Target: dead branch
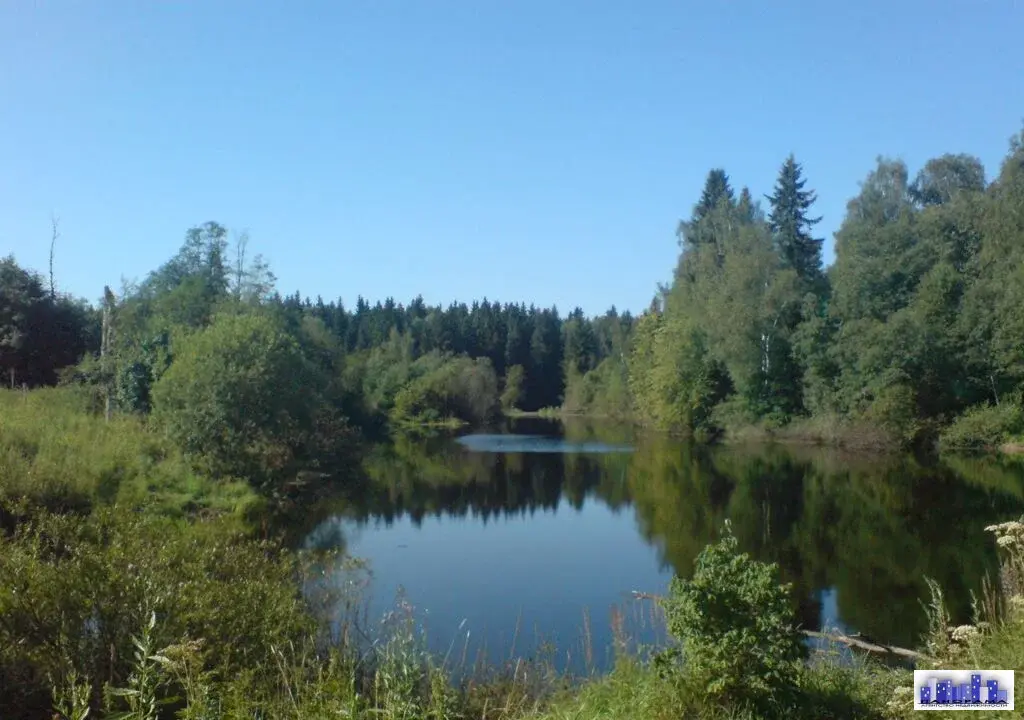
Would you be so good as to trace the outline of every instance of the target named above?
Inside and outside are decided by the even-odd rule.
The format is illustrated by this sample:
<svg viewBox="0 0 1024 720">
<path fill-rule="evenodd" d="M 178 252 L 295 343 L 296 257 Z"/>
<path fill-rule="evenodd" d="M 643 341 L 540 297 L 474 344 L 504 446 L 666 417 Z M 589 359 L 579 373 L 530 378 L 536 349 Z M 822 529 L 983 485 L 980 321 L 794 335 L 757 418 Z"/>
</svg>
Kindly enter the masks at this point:
<svg viewBox="0 0 1024 720">
<path fill-rule="evenodd" d="M 49 258 L 49 283 L 51 300 L 55 299 L 54 259 L 56 242 L 60 235 L 59 230 L 59 218 L 52 214 L 51 217 L 51 225 L 52 231 Z"/>
</svg>

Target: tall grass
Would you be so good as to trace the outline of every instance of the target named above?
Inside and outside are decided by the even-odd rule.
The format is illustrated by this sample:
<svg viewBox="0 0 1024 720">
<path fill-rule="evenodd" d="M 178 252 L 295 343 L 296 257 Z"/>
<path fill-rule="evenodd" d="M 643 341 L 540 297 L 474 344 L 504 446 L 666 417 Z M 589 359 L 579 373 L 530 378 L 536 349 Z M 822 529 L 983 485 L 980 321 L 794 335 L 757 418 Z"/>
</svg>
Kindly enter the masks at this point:
<svg viewBox="0 0 1024 720">
<path fill-rule="evenodd" d="M 94 506 L 114 504 L 149 505 L 162 513 L 174 515 L 194 514 L 203 510 L 243 514 L 252 510 L 259 502 L 246 483 L 232 480 L 213 481 L 193 473 L 182 455 L 161 438 L 147 429 L 141 417 L 117 416 L 108 421 L 88 411 L 86 398 L 71 387 L 37 389 L 31 392 L 0 390 L 0 500 L 22 500 L 48 510 L 86 512 Z"/>
</svg>

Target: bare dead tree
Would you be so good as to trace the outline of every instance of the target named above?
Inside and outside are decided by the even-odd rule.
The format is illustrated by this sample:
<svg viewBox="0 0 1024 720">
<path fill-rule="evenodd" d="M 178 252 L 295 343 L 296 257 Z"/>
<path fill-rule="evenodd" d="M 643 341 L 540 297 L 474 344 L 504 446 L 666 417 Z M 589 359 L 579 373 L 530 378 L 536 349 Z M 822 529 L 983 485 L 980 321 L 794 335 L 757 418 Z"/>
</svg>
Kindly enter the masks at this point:
<svg viewBox="0 0 1024 720">
<path fill-rule="evenodd" d="M 101 341 L 101 365 L 105 388 L 105 419 L 109 422 L 111 411 L 112 380 L 113 374 L 110 368 L 111 356 L 110 358 L 113 333 L 113 315 L 116 299 L 109 286 L 104 286 Z"/>
<path fill-rule="evenodd" d="M 242 232 L 238 237 L 236 241 L 236 256 L 235 279 L 235 290 L 236 299 L 241 299 L 243 287 L 246 276 L 246 252 L 249 240 L 248 232 Z"/>
<path fill-rule="evenodd" d="M 51 225 L 52 231 L 49 258 L 49 283 L 51 300 L 55 299 L 54 259 L 56 242 L 60 235 L 59 230 L 59 218 L 55 215 L 51 213 Z"/>
</svg>

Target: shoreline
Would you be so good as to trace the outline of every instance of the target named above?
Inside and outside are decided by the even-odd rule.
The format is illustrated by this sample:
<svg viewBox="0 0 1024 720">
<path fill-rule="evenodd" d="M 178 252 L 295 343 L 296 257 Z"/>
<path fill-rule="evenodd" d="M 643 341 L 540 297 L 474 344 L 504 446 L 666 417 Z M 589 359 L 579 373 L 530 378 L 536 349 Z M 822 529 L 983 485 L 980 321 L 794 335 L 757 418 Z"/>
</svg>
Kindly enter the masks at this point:
<svg viewBox="0 0 1024 720">
<path fill-rule="evenodd" d="M 755 425 L 746 425 L 723 430 L 709 440 L 699 440 L 699 444 L 709 446 L 737 446 L 749 443 L 763 443 L 793 446 L 807 446 L 886 454 L 907 449 L 891 433 L 863 422 L 847 422 L 812 417 L 798 419 L 782 427 L 771 429 Z M 635 420 L 587 413 L 568 413 L 555 408 L 545 408 L 535 411 L 503 411 L 502 417 L 510 419 L 540 419 L 557 420 L 578 419 L 618 423 L 646 431 L 682 437 L 678 431 L 655 428 Z M 1011 458 L 1024 457 L 1024 440 L 1018 439 L 986 448 L 981 454 L 999 458 Z M 961 455 L 975 454 L 966 449 L 950 449 L 945 452 Z"/>
</svg>

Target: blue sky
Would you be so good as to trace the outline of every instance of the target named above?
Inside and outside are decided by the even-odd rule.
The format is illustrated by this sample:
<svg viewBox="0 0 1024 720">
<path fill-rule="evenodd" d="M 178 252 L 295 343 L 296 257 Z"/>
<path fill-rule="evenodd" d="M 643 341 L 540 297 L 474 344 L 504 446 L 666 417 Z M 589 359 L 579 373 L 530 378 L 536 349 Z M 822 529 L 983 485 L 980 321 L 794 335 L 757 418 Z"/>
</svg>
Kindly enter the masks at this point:
<svg viewBox="0 0 1024 720">
<path fill-rule="evenodd" d="M 807 2 L 607 2 L 603 0 L 371 0 L 286 2 L 282 0 L 53 0 L 0 3 L 0 253 L 14 252 L 21 264 L 46 270 L 51 211 L 62 220 L 56 271 L 60 288 L 93 299 L 122 277 L 141 278 L 175 252 L 187 228 L 210 219 L 251 234 L 251 248 L 269 258 L 282 290 L 354 302 L 357 295 L 406 301 L 420 292 L 429 303 L 487 297 L 597 313 L 611 305 L 640 311 L 670 272 L 678 252 L 673 229 L 695 202 L 709 167 L 721 166 L 758 195 L 770 192 L 779 164 L 793 151 L 818 194 L 827 261 L 845 205 L 880 154 L 902 157 L 914 172 L 927 158 L 950 151 L 979 155 L 992 177 L 1024 115 L 1024 5 L 1014 0 Z"/>
</svg>

